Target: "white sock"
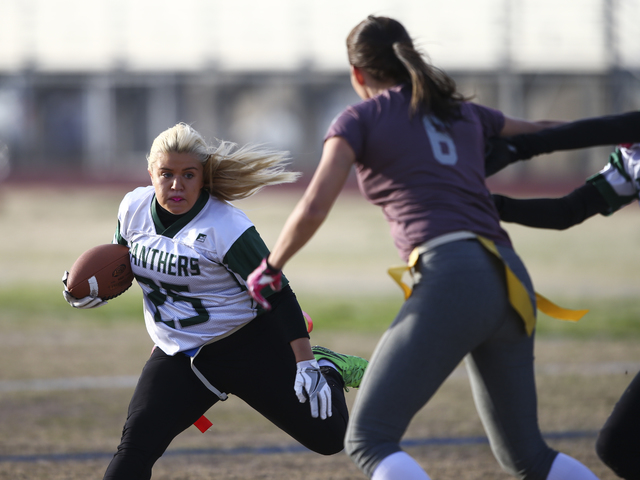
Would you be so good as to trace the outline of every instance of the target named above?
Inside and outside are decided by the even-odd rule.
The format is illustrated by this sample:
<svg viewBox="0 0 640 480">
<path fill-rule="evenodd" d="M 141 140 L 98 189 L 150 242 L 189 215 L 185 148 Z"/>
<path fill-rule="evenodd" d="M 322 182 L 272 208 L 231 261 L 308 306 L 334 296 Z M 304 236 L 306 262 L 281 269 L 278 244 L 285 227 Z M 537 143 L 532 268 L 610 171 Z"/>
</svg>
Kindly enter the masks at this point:
<svg viewBox="0 0 640 480">
<path fill-rule="evenodd" d="M 598 480 L 598 477 L 584 465 L 575 459 L 560 452 L 555 459 L 546 480 Z"/>
<path fill-rule="evenodd" d="M 371 478 L 373 480 L 430 480 L 430 478 L 415 460 L 405 452 L 399 451 L 388 456 L 381 461 L 375 469 Z"/>
<path fill-rule="evenodd" d="M 337 371 L 338 370 L 334 363 L 326 359 L 321 359 L 317 362 L 320 367 L 325 366 L 331 367 Z"/>
</svg>

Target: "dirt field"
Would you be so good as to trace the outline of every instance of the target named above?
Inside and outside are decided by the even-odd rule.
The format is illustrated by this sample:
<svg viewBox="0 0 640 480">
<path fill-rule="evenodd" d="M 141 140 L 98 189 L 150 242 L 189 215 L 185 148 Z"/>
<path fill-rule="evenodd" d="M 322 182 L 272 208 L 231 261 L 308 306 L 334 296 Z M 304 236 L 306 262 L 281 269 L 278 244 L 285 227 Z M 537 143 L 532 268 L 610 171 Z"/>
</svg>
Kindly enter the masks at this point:
<svg viewBox="0 0 640 480">
<path fill-rule="evenodd" d="M 37 332 L 1 332 L 0 355 L 4 374 L 11 373 L 14 379 L 32 377 L 32 381 L 0 381 L 0 479 L 78 479 L 100 478 L 117 444 L 132 386 L 126 384 L 134 381 L 149 351 L 149 342 L 143 329 L 134 325 L 98 328 L 73 323 L 45 325 Z M 537 345 L 540 422 L 542 431 L 550 435 L 549 443 L 584 462 L 602 478 L 612 480 L 616 477 L 601 464 L 594 454 L 594 434 L 603 423 L 616 400 L 639 367 L 640 352 L 636 342 L 544 340 Z M 251 479 L 343 479 L 362 478 L 343 453 L 329 458 L 306 452 L 233 396 L 229 401 L 215 406 L 207 415 L 215 426 L 203 435 L 193 426 L 178 438 L 155 468 L 154 479 L 192 479 L 210 478 Z M 483 431 L 474 409 L 464 369 L 458 369 L 427 406 L 419 413 L 406 435 L 407 447 L 434 478 L 487 479 L 510 478 L 501 472 L 483 439 Z M 376 341 L 376 335 L 319 333 L 312 336 L 315 342 L 367 356 Z M 101 386 L 86 385 L 92 375 L 103 381 Z M 347 393 L 349 402 L 354 401 L 357 391 Z"/>
<path fill-rule="evenodd" d="M 0 480 L 100 479 L 116 447 L 134 382 L 152 346 L 142 324 L 118 323 L 92 324 L 79 320 L 42 317 L 37 320 L 0 322 Z M 640 367 L 640 346 L 637 341 L 546 339 L 537 340 L 537 364 L 541 428 L 553 446 L 585 462 L 602 480 L 613 480 L 617 477 L 599 462 L 594 452 L 595 435 L 621 393 Z M 109 241 L 115 225 L 115 211 L 122 192 L 3 189 L 1 194 L 0 229 L 15 233 L 3 236 L 0 289 L 18 284 L 27 285 L 37 294 L 38 288 L 59 288 L 60 273 L 86 248 Z M 215 426 L 204 435 L 192 427 L 177 439 L 154 469 L 154 479 L 193 480 L 205 478 L 339 480 L 364 478 L 343 453 L 329 458 L 306 452 L 237 399 L 233 398 L 207 413 Z M 519 251 L 527 262 L 540 292 L 609 296 L 628 295 L 637 290 L 638 257 L 630 254 L 640 238 L 640 222 L 631 220 L 636 211 L 624 212 L 561 234 L 510 228 Z M 358 200 L 341 198 L 348 215 L 335 211 L 323 232 L 292 263 L 288 275 L 296 279 L 297 290 L 316 289 L 335 295 L 364 290 L 376 296 L 395 288 L 385 274 L 386 267 L 398 262 L 380 212 Z M 420 461 L 432 478 L 483 479 L 506 479 L 491 454 L 475 411 L 463 368 L 456 371 L 432 400 L 416 417 L 405 437 L 408 451 Z M 295 199 L 296 193 L 270 197 L 270 202 L 251 200 L 244 204 L 268 243 L 272 243 Z M 317 329 L 313 335 L 313 342 L 368 357 L 379 335 Z M 352 403 L 358 392 L 352 390 L 347 397 Z M 336 268 L 342 273 L 335 281 Z"/>
</svg>

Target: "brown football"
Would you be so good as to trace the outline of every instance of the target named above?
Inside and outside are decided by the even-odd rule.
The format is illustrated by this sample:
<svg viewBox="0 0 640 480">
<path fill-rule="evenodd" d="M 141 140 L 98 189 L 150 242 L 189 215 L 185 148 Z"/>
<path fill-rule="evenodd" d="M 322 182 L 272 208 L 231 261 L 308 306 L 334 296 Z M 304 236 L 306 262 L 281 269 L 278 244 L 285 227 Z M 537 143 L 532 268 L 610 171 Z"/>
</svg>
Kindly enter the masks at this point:
<svg viewBox="0 0 640 480">
<path fill-rule="evenodd" d="M 112 299 L 126 291 L 132 284 L 134 278 L 130 263 L 129 248 L 118 244 L 104 244 L 89 249 L 78 258 L 70 269 L 67 281 L 67 289 L 76 298 L 82 298 L 90 295 L 99 297 L 104 300 Z"/>
</svg>

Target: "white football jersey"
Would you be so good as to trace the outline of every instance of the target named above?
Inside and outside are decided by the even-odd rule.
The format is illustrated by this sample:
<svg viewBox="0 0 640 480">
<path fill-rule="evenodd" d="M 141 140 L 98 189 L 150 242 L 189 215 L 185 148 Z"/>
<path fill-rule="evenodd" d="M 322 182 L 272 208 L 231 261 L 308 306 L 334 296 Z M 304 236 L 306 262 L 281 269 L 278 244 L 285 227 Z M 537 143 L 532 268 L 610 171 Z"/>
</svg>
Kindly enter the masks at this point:
<svg viewBox="0 0 640 480">
<path fill-rule="evenodd" d="M 640 143 L 630 144 L 632 145 L 620 146 L 610 155 L 609 163 L 598 173 L 586 180 L 596 186 L 609 205 L 611 213 L 634 200 L 638 200 L 640 192 Z"/>
<path fill-rule="evenodd" d="M 144 294 L 144 315 L 147 329 L 153 341 L 168 355 L 199 347 L 206 343 L 227 335 L 254 319 L 257 314 L 257 305 L 247 292 L 246 283 L 239 271 L 244 269 L 230 267 L 245 263 L 244 276 L 255 268 L 268 251 L 250 221 L 241 210 L 204 192 L 191 210 L 166 230 L 157 215 L 154 188 L 150 186 L 138 188 L 126 195 L 121 203 L 118 214 L 118 227 L 113 241 L 130 247 L 132 271 Z M 229 254 L 230 249 L 242 236 L 242 242 Z"/>
</svg>

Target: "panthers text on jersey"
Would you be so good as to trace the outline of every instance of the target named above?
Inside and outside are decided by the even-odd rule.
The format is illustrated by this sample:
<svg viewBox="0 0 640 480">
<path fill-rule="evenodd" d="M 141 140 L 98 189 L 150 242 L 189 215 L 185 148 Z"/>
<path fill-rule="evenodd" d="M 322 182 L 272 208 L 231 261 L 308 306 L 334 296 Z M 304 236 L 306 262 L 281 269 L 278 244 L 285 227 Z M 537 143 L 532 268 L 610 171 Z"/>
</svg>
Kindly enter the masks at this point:
<svg viewBox="0 0 640 480">
<path fill-rule="evenodd" d="M 269 252 L 252 223 L 241 210 L 228 203 L 212 197 L 204 190 L 193 208 L 168 228 L 163 227 L 157 213 L 157 204 L 153 187 L 139 187 L 126 195 L 121 203 L 118 214 L 118 226 L 113 241 L 130 247 L 131 267 L 144 295 L 144 315 L 147 329 L 153 341 L 168 355 L 199 347 L 206 343 L 228 335 L 255 318 L 258 312 L 258 306 L 247 292 L 245 279 Z"/>
</svg>

